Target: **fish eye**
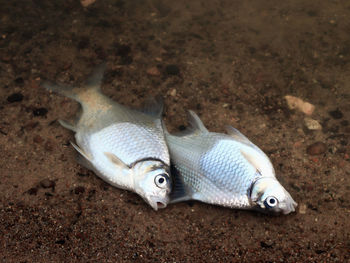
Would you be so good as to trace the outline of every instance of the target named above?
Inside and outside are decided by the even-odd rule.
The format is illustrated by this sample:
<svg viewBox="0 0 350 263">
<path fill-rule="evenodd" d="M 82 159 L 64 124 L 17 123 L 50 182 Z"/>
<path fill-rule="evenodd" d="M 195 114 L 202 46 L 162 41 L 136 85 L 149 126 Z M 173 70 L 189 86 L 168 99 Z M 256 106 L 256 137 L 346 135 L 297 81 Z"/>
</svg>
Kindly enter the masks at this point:
<svg viewBox="0 0 350 263">
<path fill-rule="evenodd" d="M 275 207 L 278 203 L 278 202 L 277 198 L 273 197 L 274 196 L 270 196 L 266 198 L 264 202 L 265 207 L 270 208 L 271 208 Z"/>
<path fill-rule="evenodd" d="M 168 176 L 165 174 L 159 174 L 161 175 L 157 175 L 154 180 L 157 187 L 161 188 L 165 188 L 167 185 L 168 180 Z"/>
</svg>

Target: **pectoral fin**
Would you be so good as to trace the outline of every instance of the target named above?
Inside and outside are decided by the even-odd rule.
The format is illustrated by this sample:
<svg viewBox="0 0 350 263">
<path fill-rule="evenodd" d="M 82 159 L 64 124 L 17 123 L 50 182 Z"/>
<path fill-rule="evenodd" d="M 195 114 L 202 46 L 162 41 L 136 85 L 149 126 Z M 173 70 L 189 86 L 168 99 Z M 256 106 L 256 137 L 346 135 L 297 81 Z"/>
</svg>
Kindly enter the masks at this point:
<svg viewBox="0 0 350 263">
<path fill-rule="evenodd" d="M 77 158 L 77 162 L 82 166 L 88 169 L 89 170 L 95 171 L 96 172 L 95 168 L 93 166 L 88 159 L 87 159 L 81 155 L 78 155 Z"/>
<path fill-rule="evenodd" d="M 262 172 L 261 165 L 259 163 L 259 159 L 254 157 L 251 153 L 248 152 L 241 149 L 241 153 L 248 162 L 260 173 Z"/>
<path fill-rule="evenodd" d="M 269 159 L 261 150 L 259 151 L 254 150 L 256 149 L 250 148 L 244 148 L 246 149 L 241 149 L 241 153 L 244 157 L 261 175 L 266 176 L 275 177 L 275 172 L 270 160 Z"/>
<path fill-rule="evenodd" d="M 227 133 L 236 140 L 243 143 L 250 145 L 254 145 L 255 146 L 248 138 L 236 129 L 231 126 L 227 125 L 228 126 L 225 126 Z"/>
<path fill-rule="evenodd" d="M 115 155 L 115 154 L 107 152 L 104 152 L 105 156 L 113 163 L 119 167 L 125 168 L 129 168 L 130 167 L 126 164 Z"/>
<path fill-rule="evenodd" d="M 67 129 L 71 130 L 75 132 L 77 131 L 76 127 L 72 124 L 66 121 L 60 119 L 60 120 L 57 121 L 61 124 L 60 125 Z M 75 147 L 73 144 L 74 148 L 75 148 Z"/>
<path fill-rule="evenodd" d="M 85 153 L 79 146 L 72 142 L 70 142 L 73 147 L 85 158 L 89 161 L 91 162 L 92 158 L 89 154 Z"/>
</svg>

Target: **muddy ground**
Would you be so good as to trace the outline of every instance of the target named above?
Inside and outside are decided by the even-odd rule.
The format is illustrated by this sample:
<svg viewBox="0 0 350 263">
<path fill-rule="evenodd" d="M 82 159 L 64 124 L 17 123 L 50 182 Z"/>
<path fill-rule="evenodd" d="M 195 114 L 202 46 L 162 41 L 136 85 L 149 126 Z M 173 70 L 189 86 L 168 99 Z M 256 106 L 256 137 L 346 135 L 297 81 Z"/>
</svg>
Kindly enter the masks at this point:
<svg viewBox="0 0 350 263">
<path fill-rule="evenodd" d="M 42 1 L 3 1 L 1 3 L 0 70 L 0 262 L 301 262 L 344 262 L 349 260 L 350 198 L 350 124 L 350 2 L 325 0 L 303 1 L 240 1 L 236 0 L 190 1 L 119 1 L 99 1 L 85 9 L 76 0 Z M 171 132 L 186 127 L 186 108 L 195 110 L 210 130 L 224 132 L 224 125 L 231 125 L 239 129 L 268 154 L 274 164 L 278 178 L 299 204 L 297 212 L 286 216 L 270 216 L 248 211 L 238 211 L 194 202 L 175 204 L 156 212 L 135 194 L 111 187 L 76 162 L 76 153 L 69 143 L 75 137 L 57 123 L 58 118 L 68 119 L 76 114 L 77 104 L 56 94 L 51 94 L 40 86 L 40 79 L 46 79 L 77 85 L 82 84 L 96 64 L 107 61 L 108 67 L 102 90 L 121 104 L 138 108 L 149 95 L 161 94 L 165 101 L 165 120 Z M 305 113 L 288 108 L 284 96 L 290 94 L 316 105 L 311 117 L 321 124 L 323 130 L 310 130 L 305 124 Z M 317 141 L 319 147 L 307 148 Z"/>
</svg>

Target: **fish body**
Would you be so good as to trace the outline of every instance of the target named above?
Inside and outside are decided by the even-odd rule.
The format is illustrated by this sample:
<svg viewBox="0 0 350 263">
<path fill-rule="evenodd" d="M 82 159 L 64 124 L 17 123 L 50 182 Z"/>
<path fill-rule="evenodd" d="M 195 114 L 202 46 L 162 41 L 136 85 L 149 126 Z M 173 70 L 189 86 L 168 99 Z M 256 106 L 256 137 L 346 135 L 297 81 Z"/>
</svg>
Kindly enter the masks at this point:
<svg viewBox="0 0 350 263">
<path fill-rule="evenodd" d="M 156 210 L 164 207 L 168 204 L 171 187 L 169 172 L 170 159 L 164 136 L 161 119 L 162 105 L 157 105 L 153 102 L 150 106 L 148 114 L 143 112 L 131 109 L 117 103 L 101 93 L 100 88 L 105 67 L 103 64 L 96 69 L 83 88 L 76 88 L 45 82 L 42 85 L 49 90 L 62 94 L 80 103 L 81 109 L 74 123 L 60 120 L 61 125 L 75 132 L 76 144 L 72 143 L 75 149 L 80 153 L 79 162 L 93 171 L 104 180 L 116 187 L 132 191 L 137 193 Z"/>
<path fill-rule="evenodd" d="M 172 135 L 166 132 L 166 138 L 171 158 L 173 176 L 175 180 L 174 188 L 170 198 L 172 203 L 188 200 L 198 200 L 206 203 L 241 209 L 255 209 L 264 212 L 280 212 L 287 214 L 294 211 L 297 204 L 276 178 L 274 169 L 268 157 L 255 145 L 236 129 L 228 127 L 228 134 L 209 132 L 195 113 L 190 110 L 189 115 L 191 128 L 178 136 Z"/>
</svg>

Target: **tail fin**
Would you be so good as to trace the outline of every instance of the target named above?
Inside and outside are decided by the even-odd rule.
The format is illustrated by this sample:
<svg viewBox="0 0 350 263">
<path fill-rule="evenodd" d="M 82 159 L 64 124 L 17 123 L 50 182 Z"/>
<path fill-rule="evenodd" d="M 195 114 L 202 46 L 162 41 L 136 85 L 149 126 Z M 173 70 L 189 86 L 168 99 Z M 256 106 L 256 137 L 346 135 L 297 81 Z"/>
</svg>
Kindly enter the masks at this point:
<svg viewBox="0 0 350 263">
<path fill-rule="evenodd" d="M 75 88 L 70 86 L 64 85 L 58 85 L 54 83 L 47 81 L 43 81 L 41 84 L 43 87 L 50 91 L 55 92 L 77 101 L 80 102 L 78 94 L 75 90 L 76 90 Z"/>
<path fill-rule="evenodd" d="M 87 89 L 91 89 L 100 90 L 100 86 L 101 86 L 104 75 L 104 74 L 106 67 L 106 63 L 102 63 L 94 69 L 91 75 L 87 80 L 86 83 L 86 87 Z"/>
<path fill-rule="evenodd" d="M 100 90 L 100 88 L 104 74 L 105 69 L 107 64 L 103 63 L 95 68 L 91 75 L 86 82 L 85 87 L 86 88 L 77 88 L 65 85 L 58 85 L 48 81 L 44 81 L 40 84 L 50 91 L 58 93 L 81 103 L 80 97 L 79 93 L 84 93 L 91 90 L 98 91 Z"/>
</svg>

